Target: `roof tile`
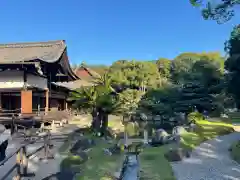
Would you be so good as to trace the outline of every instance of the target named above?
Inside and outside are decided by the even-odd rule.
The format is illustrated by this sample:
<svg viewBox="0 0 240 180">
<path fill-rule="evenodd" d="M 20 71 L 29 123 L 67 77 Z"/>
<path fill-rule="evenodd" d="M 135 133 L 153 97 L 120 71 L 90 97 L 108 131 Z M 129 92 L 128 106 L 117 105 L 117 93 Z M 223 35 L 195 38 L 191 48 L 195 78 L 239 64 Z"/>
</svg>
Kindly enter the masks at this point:
<svg viewBox="0 0 240 180">
<path fill-rule="evenodd" d="M 37 59 L 50 63 L 52 63 L 58 60 L 63 53 L 66 47 L 65 41 L 63 40 L 58 40 L 56 41 L 40 42 L 20 43 L 4 44 L 0 44 L 0 62 L 8 63 L 24 61 L 29 61 Z"/>
</svg>

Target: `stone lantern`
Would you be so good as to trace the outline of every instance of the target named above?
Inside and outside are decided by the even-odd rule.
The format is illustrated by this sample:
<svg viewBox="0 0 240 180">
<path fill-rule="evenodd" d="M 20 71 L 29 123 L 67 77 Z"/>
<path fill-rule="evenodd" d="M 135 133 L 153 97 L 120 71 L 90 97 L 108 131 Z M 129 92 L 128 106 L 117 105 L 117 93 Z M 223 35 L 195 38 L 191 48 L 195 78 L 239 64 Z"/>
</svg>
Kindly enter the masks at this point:
<svg viewBox="0 0 240 180">
<path fill-rule="evenodd" d="M 124 114 L 122 119 L 122 123 L 124 126 L 124 146 L 127 147 L 128 145 L 128 136 L 127 127 L 128 123 L 130 120 L 130 116 L 128 114 Z"/>
<path fill-rule="evenodd" d="M 141 113 L 140 115 L 141 123 L 142 128 L 143 126 L 144 132 L 144 144 L 148 144 L 148 132 L 146 128 L 147 126 L 147 121 L 148 117 L 143 113 Z"/>
</svg>

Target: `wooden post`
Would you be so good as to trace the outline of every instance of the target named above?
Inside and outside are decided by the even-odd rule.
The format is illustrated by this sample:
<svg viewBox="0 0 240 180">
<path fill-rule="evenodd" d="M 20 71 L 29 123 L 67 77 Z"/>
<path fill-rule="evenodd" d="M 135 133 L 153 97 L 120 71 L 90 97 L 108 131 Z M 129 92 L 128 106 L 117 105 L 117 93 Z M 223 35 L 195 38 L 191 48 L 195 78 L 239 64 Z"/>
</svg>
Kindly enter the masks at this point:
<svg viewBox="0 0 240 180">
<path fill-rule="evenodd" d="M 44 155 L 47 160 L 48 154 L 48 136 L 47 134 L 44 138 Z"/>
<path fill-rule="evenodd" d="M 2 109 L 2 95 L 0 91 L 0 109 Z"/>
<path fill-rule="evenodd" d="M 148 144 L 148 132 L 145 128 L 144 131 L 144 144 Z"/>
<path fill-rule="evenodd" d="M 40 158 L 40 160 L 46 159 L 44 160 L 49 159 L 54 159 L 54 157 L 51 153 L 50 155 L 50 150 L 51 142 L 50 144 L 51 135 L 49 131 L 48 130 L 47 134 L 45 134 L 43 138 L 44 138 L 44 157 Z"/>
<path fill-rule="evenodd" d="M 46 97 L 45 102 L 45 113 L 47 113 L 49 108 L 49 89 L 46 89 L 45 92 L 45 99 Z"/>
<path fill-rule="evenodd" d="M 23 175 L 26 176 L 27 175 L 28 161 L 26 149 L 26 147 L 25 145 L 22 149 L 22 157 L 23 171 Z"/>
<path fill-rule="evenodd" d="M 13 135 L 16 131 L 17 130 L 16 127 L 18 126 L 15 126 L 15 119 L 14 115 L 12 115 L 12 119 L 11 128 L 11 135 Z"/>
<path fill-rule="evenodd" d="M 66 100 L 65 103 L 65 110 L 68 110 L 68 104 Z"/>
<path fill-rule="evenodd" d="M 20 149 L 17 154 L 16 157 L 17 174 L 14 178 L 14 180 L 20 180 L 21 178 L 21 149 Z"/>
</svg>

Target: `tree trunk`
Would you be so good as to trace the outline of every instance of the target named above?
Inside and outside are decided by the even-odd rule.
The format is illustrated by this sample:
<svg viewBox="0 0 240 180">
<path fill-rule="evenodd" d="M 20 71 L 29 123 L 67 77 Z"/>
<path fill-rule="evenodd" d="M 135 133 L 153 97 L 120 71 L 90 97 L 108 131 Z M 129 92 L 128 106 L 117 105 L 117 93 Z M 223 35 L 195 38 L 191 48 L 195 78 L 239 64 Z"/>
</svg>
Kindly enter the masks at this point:
<svg viewBox="0 0 240 180">
<path fill-rule="evenodd" d="M 124 124 L 124 144 L 126 148 L 128 145 L 128 137 L 127 128 L 127 124 Z"/>
<path fill-rule="evenodd" d="M 94 131 L 96 126 L 96 121 L 97 113 L 95 108 L 94 107 L 91 113 L 92 117 L 91 129 L 92 128 Z"/>
<path fill-rule="evenodd" d="M 96 122 L 97 126 L 96 124 L 97 128 L 97 132 L 102 134 L 103 119 L 104 113 L 101 108 L 98 108 L 98 114 L 97 118 L 98 116 L 97 120 L 97 124 Z"/>
<path fill-rule="evenodd" d="M 108 114 L 104 112 L 102 114 L 102 122 L 101 131 L 103 135 L 105 135 L 108 127 Z"/>
<path fill-rule="evenodd" d="M 97 108 L 94 108 L 92 112 L 92 129 L 96 132 L 98 132 L 100 128 L 100 124 L 99 115 Z"/>
</svg>

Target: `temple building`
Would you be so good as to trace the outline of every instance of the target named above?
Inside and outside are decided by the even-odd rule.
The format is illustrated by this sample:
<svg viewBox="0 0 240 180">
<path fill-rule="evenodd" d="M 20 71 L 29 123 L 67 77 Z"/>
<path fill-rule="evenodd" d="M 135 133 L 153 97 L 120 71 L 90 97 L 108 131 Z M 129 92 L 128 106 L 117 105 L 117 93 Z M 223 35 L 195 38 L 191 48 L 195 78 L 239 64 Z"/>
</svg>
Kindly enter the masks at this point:
<svg viewBox="0 0 240 180">
<path fill-rule="evenodd" d="M 59 82 L 56 84 L 65 87 L 67 87 L 69 89 L 74 90 L 79 88 L 83 86 L 93 86 L 96 80 L 97 79 L 101 77 L 101 75 L 96 72 L 90 68 L 89 68 L 84 65 L 80 65 L 80 66 L 76 68 L 73 70 L 74 72 L 79 78 L 78 80 L 67 82 Z"/>
<path fill-rule="evenodd" d="M 66 99 L 71 88 L 60 85 L 63 83 L 67 84 L 73 81 L 79 81 L 80 79 L 72 70 L 69 63 L 66 44 L 64 40 L 57 41 L 39 42 L 26 43 L 0 44 L 0 111 L 19 111 L 19 113 L 26 114 L 38 111 L 48 111 L 52 108 L 57 108 L 60 110 L 66 109 L 68 105 Z"/>
</svg>

